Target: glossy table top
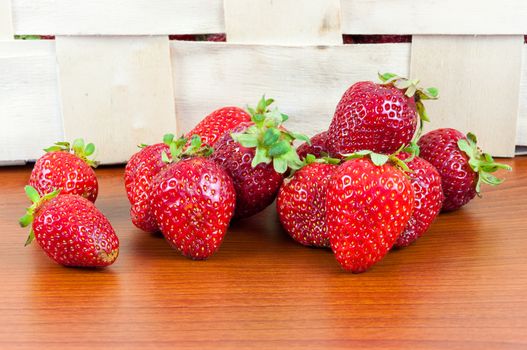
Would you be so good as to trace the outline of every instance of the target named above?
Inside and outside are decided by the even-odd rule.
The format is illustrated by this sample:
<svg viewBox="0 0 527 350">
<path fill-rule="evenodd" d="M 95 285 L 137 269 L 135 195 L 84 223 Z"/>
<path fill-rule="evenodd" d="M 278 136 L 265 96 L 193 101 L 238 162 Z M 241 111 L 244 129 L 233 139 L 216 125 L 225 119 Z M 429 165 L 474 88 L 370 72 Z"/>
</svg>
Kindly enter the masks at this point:
<svg viewBox="0 0 527 350">
<path fill-rule="evenodd" d="M 65 268 L 50 261 L 36 243 L 24 248 L 27 231 L 18 227 L 17 222 L 28 202 L 22 190 L 31 172 L 29 167 L 0 168 L 0 348 L 11 349 L 40 348 L 111 349 L 189 348 L 204 349 L 233 348 L 237 349 L 272 348 L 302 349 L 367 347 L 378 349 L 527 349 L 527 156 L 504 161 L 514 166 L 514 172 L 504 174 L 507 181 L 499 188 L 484 187 L 484 197 L 473 201 L 460 211 L 441 215 L 427 234 L 411 247 L 390 253 L 383 261 L 364 274 L 355 275 L 342 271 L 329 250 L 305 248 L 292 241 L 281 228 L 273 205 L 255 217 L 233 223 L 219 252 L 209 260 L 199 262 L 188 260 L 169 247 L 162 237 L 143 233 L 131 225 L 122 177 L 123 167 L 103 167 L 96 170 L 100 184 L 100 193 L 96 205 L 109 218 L 121 240 L 120 256 L 113 266 L 100 270 Z"/>
</svg>

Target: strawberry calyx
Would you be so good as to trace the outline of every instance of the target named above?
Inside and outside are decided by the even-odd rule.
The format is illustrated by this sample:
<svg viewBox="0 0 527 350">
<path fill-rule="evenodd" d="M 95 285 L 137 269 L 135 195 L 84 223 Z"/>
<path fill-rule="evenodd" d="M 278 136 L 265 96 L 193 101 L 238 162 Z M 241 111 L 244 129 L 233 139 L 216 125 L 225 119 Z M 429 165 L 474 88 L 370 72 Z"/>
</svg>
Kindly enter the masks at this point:
<svg viewBox="0 0 527 350">
<path fill-rule="evenodd" d="M 304 166 L 310 164 L 314 163 L 331 164 L 335 164 L 335 165 L 340 163 L 340 159 L 327 156 L 322 157 L 318 158 L 316 157 L 312 154 L 307 154 L 303 161 L 304 165 Z"/>
<path fill-rule="evenodd" d="M 165 164 L 173 163 L 186 158 L 199 156 L 206 157 L 210 156 L 213 152 L 213 148 L 209 146 L 203 144 L 200 135 L 193 135 L 188 146 L 186 146 L 188 139 L 183 136 L 175 140 L 174 139 L 174 135 L 170 134 L 166 134 L 164 137 L 164 143 L 168 145 L 170 149 L 170 158 L 167 153 L 163 151 L 161 154 L 162 160 Z"/>
<path fill-rule="evenodd" d="M 363 150 L 359 151 L 349 154 L 343 154 L 344 160 L 348 160 L 352 159 L 369 157 L 374 165 L 378 166 L 382 166 L 388 162 L 390 162 L 395 166 L 401 170 L 406 173 L 412 173 L 411 169 L 408 167 L 407 162 L 397 157 L 397 154 L 401 151 L 402 147 L 394 153 L 389 155 L 385 154 L 376 153 L 370 150 Z"/>
<path fill-rule="evenodd" d="M 290 178 L 299 170 L 306 166 L 310 164 L 316 163 L 323 164 L 332 164 L 336 165 L 340 164 L 341 160 L 336 158 L 328 157 L 330 156 L 325 156 L 317 158 L 315 155 L 311 154 L 307 154 L 302 161 L 302 164 L 300 168 L 296 169 L 291 169 L 287 177 Z"/>
<path fill-rule="evenodd" d="M 285 114 L 280 112 L 278 108 L 270 109 L 270 105 L 275 101 L 272 99 L 266 99 L 264 95 L 258 103 L 256 108 L 246 107 L 254 124 L 250 126 L 242 132 L 230 134 L 232 138 L 244 147 L 255 149 L 255 155 L 251 164 L 253 168 L 262 163 L 268 164 L 272 163 L 275 171 L 280 174 L 285 173 L 288 169 L 297 170 L 301 168 L 303 164 L 295 150 L 292 143 L 296 140 L 306 141 L 310 145 L 310 140 L 306 135 L 286 130 L 282 125 L 289 117 Z"/>
<path fill-rule="evenodd" d="M 48 201 L 56 197 L 60 193 L 61 189 L 55 190 L 41 197 L 35 188 L 31 186 L 25 186 L 24 189 L 26 194 L 31 201 L 32 205 L 26 209 L 25 215 L 19 219 L 19 223 L 21 227 L 26 227 L 30 225 L 33 221 L 35 215 L 43 204 Z M 33 241 L 34 237 L 34 232 L 32 227 L 24 246 L 28 245 Z"/>
<path fill-rule="evenodd" d="M 95 147 L 93 143 L 86 144 L 82 138 L 79 138 L 74 140 L 72 145 L 68 142 L 56 142 L 54 145 L 44 149 L 45 152 L 64 152 L 71 153 L 73 150 L 73 154 L 80 158 L 90 166 L 94 168 L 97 167 L 98 163 L 97 161 L 87 158 L 95 152 Z"/>
<path fill-rule="evenodd" d="M 477 138 L 475 134 L 468 132 L 465 139 L 461 139 L 456 142 L 460 150 L 464 152 L 469 158 L 468 163 L 472 170 L 478 174 L 478 178 L 476 186 L 476 191 L 479 196 L 480 192 L 481 183 L 483 183 L 495 186 L 500 184 L 505 180 L 495 177 L 492 173 L 500 169 L 511 170 L 513 169 L 505 164 L 495 162 L 493 158 L 490 154 L 482 152 L 477 145 Z"/>
<path fill-rule="evenodd" d="M 169 146 L 170 144 L 174 139 L 175 135 L 170 133 L 168 133 L 163 136 L 163 143 L 164 143 Z M 142 143 L 138 145 L 137 146 L 137 147 L 142 149 L 147 147 L 150 145 L 148 144 Z"/>
<path fill-rule="evenodd" d="M 429 122 L 430 120 L 423 103 L 424 100 L 436 100 L 439 96 L 439 91 L 436 87 L 423 88 L 419 86 L 419 79 L 415 79 L 411 80 L 392 73 L 383 73 L 385 74 L 378 73 L 379 78 L 382 82 L 383 85 L 391 85 L 400 90 L 408 97 L 413 97 L 415 101 L 417 111 L 420 118 L 418 133 L 420 136 L 423 126 L 423 122 Z"/>
</svg>

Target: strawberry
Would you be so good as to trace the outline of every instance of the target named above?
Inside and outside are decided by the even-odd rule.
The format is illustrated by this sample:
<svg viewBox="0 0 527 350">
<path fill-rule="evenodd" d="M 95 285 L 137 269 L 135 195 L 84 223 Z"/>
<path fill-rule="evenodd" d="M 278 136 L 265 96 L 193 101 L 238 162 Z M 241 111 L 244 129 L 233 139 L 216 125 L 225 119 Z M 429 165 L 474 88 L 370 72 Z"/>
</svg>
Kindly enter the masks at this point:
<svg viewBox="0 0 527 350">
<path fill-rule="evenodd" d="M 329 181 L 326 197 L 326 204 L 327 226 L 331 246 L 337 260 L 344 269 L 357 273 L 365 271 L 385 256 L 404 229 L 412 213 L 414 202 L 414 195 L 410 181 L 405 174 L 387 161 L 394 158 L 369 151 L 361 151 L 349 157 L 370 155 L 371 159 L 364 158 L 352 159 L 346 161 L 334 172 Z"/>
<path fill-rule="evenodd" d="M 304 143 L 297 148 L 297 152 L 300 159 L 304 159 L 307 154 L 311 154 L 318 158 L 328 155 L 326 144 L 328 133 L 329 132 L 325 131 L 312 136 L 310 140 L 310 144 Z"/>
<path fill-rule="evenodd" d="M 31 243 L 34 238 L 48 256 L 59 264 L 66 266 L 89 267 L 102 267 L 110 265 L 116 260 L 119 252 L 119 241 L 109 221 L 95 206 L 92 202 L 78 195 L 66 194 L 58 195 L 61 190 L 57 190 L 40 197 L 36 189 L 30 186 L 25 186 L 25 192 L 33 203 L 27 210 L 25 215 L 19 220 L 22 227 L 32 226 L 26 245 Z"/>
<path fill-rule="evenodd" d="M 224 107 L 214 111 L 207 116 L 190 131 L 185 135 L 189 139 L 194 135 L 200 135 L 203 144 L 209 146 L 213 146 L 220 137 L 227 133 L 232 131 L 242 123 L 251 121 L 251 117 L 247 112 L 240 108 L 236 107 Z"/>
<path fill-rule="evenodd" d="M 233 180 L 236 193 L 236 207 L 235 218 L 244 218 L 256 214 L 268 206 L 274 201 L 283 180 L 283 175 L 289 168 L 298 169 L 302 164 L 292 145 L 295 139 L 310 140 L 305 136 L 285 130 L 281 124 L 289 117 L 275 109 L 271 111 L 269 107 L 274 101 L 264 97 L 259 101 L 257 109 L 248 108 L 251 114 L 252 123 L 243 123 L 235 129 L 233 133 L 224 135 L 214 144 L 215 150 L 210 158 L 222 166 Z"/>
<path fill-rule="evenodd" d="M 125 187 L 129 201 L 131 205 L 130 214 L 134 225 L 140 229 L 147 232 L 155 232 L 159 230 L 151 211 L 151 201 L 152 183 L 154 178 L 167 164 L 162 161 L 162 152 L 169 153 L 169 146 L 173 141 L 175 135 L 167 134 L 163 138 L 164 142 L 148 146 L 145 146 L 131 157 L 125 168 Z"/>
<path fill-rule="evenodd" d="M 176 162 L 183 158 L 210 153 L 210 148 L 202 146 L 200 138 L 196 135 L 189 143 L 185 137 L 174 140 L 174 134 L 166 134 L 163 139 L 163 143 L 156 144 L 151 146 L 146 146 L 140 151 L 132 156 L 125 169 L 125 186 L 131 206 L 130 212 L 133 224 L 137 227 L 147 232 L 157 232 L 159 229 L 152 211 L 151 205 L 153 188 L 156 177 L 163 169 L 167 167 L 167 163 L 172 161 Z"/>
<path fill-rule="evenodd" d="M 206 259 L 216 252 L 221 244 L 226 233 L 227 228 L 233 215 L 235 206 L 235 192 L 232 181 L 223 169 L 212 161 L 201 157 L 197 157 L 182 160 L 172 164 L 162 171 L 156 178 L 152 200 L 153 213 L 161 231 L 170 244 L 185 256 L 197 260 Z"/>
<path fill-rule="evenodd" d="M 346 91 L 338 104 L 328 131 L 327 146 L 331 156 L 338 157 L 343 154 L 353 153 L 362 150 L 370 150 L 377 153 L 391 154 L 397 151 L 400 147 L 409 143 L 415 133 L 419 115 L 421 121 L 427 121 L 428 118 L 422 101 L 428 99 L 436 99 L 438 94 L 435 88 L 422 89 L 417 86 L 418 81 L 402 78 L 389 73 L 379 76 L 383 82 L 379 84 L 368 81 L 355 83 Z"/>
<path fill-rule="evenodd" d="M 338 160 L 329 158 L 323 159 L 315 159 L 314 155 L 308 154 L 305 161 L 306 165 L 294 173 L 291 178 L 285 180 L 280 188 L 277 200 L 277 210 L 281 224 L 291 237 L 296 241 L 306 246 L 325 247 L 329 247 L 329 238 L 326 223 L 326 192 L 330 176 L 336 171 Z"/>
<path fill-rule="evenodd" d="M 98 182 L 92 167 L 97 166 L 96 162 L 87 158 L 95 152 L 95 147 L 92 142 L 86 145 L 82 139 L 75 139 L 72 146 L 67 142 L 58 142 L 54 145 L 44 150 L 46 154 L 39 158 L 36 162 L 30 176 L 29 184 L 37 190 L 40 195 L 44 195 L 57 189 L 61 189 L 61 194 L 76 194 L 95 202 L 98 192 Z"/>
<path fill-rule="evenodd" d="M 431 163 L 437 170 L 441 176 L 444 196 L 442 211 L 450 211 L 458 209 L 467 203 L 480 193 L 481 182 L 491 185 L 498 185 L 504 181 L 490 174 L 500 169 L 512 170 L 508 165 L 494 162 L 492 156 L 481 151 L 477 146 L 477 137 L 470 132 L 465 136 L 459 131 L 449 128 L 444 128 L 431 131 L 420 138 L 418 142 L 421 157 Z"/>
<path fill-rule="evenodd" d="M 411 172 L 408 173 L 414 192 L 414 210 L 404 230 L 395 242 L 394 247 L 399 248 L 405 247 L 414 242 L 426 232 L 439 213 L 442 205 L 443 195 L 441 184 L 441 177 L 435 168 L 429 163 L 423 159 L 416 156 L 412 158 L 408 153 L 401 153 L 397 156 L 405 161 Z"/>
</svg>

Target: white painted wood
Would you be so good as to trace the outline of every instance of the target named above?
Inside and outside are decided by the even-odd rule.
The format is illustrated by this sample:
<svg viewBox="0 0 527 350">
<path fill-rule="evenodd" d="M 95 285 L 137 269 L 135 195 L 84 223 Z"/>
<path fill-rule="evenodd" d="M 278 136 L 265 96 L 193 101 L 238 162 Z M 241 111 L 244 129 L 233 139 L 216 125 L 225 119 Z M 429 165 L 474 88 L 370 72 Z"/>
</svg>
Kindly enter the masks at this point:
<svg viewBox="0 0 527 350">
<path fill-rule="evenodd" d="M 343 31 L 347 34 L 500 34 L 527 34 L 527 0 L 429 0 L 425 1 L 411 0 L 342 0 Z"/>
<path fill-rule="evenodd" d="M 439 87 L 440 100 L 427 104 L 427 109 L 432 120 L 425 128 L 430 129 L 441 127 L 452 127 L 464 132 L 473 131 L 479 138 L 479 145 L 486 151 L 496 156 L 513 156 L 516 137 L 516 126 L 518 118 L 519 92 L 521 69 L 521 55 L 523 47 L 523 36 L 413 36 L 412 48 L 411 71 L 413 77 L 419 77 L 423 85 Z"/>
<path fill-rule="evenodd" d="M 516 145 L 527 146 L 527 45 L 523 45 L 522 56 L 522 69 L 520 81 L 520 92 L 519 113 L 517 126 Z"/>
<path fill-rule="evenodd" d="M 159 141 L 164 133 L 176 130 L 176 125 L 168 36 L 140 37 L 66 37 L 57 36 L 56 43 L 65 137 L 69 140 L 80 137 L 95 143 L 98 149 L 97 159 L 104 163 L 121 163 L 127 161 L 132 154 L 137 151 L 136 145 L 140 143 L 154 143 Z"/>
<path fill-rule="evenodd" d="M 13 0 L 14 24 L 16 34 L 51 34 L 74 35 L 133 35 L 150 34 L 154 35 L 171 34 L 191 34 L 224 32 L 223 11 L 223 5 L 221 0 L 151 0 L 93 0 L 89 1 L 79 0 Z"/>
<path fill-rule="evenodd" d="M 18 161 L 33 160 L 37 158 L 43 153 L 42 149 L 63 138 L 62 129 L 62 121 L 60 113 L 56 67 L 55 44 L 51 41 L 32 41 L 12 40 L 10 41 L 0 41 L 0 164 L 12 164 Z"/>
<path fill-rule="evenodd" d="M 224 0 L 225 22 L 225 29 L 228 41 L 232 43 L 264 44 L 275 45 L 321 45 L 342 44 L 342 38 L 340 8 L 340 0 L 254 0 L 250 1 L 244 0 Z"/>
<path fill-rule="evenodd" d="M 378 71 L 392 71 L 404 75 L 408 74 L 409 66 L 410 44 L 353 45 L 297 47 L 247 45 L 240 45 L 204 42 L 200 43 L 178 42 L 174 41 L 171 46 L 176 106 L 180 129 L 184 132 L 189 130 L 201 119 L 215 109 L 227 105 L 254 105 L 262 94 L 275 98 L 280 109 L 291 117 L 288 122 L 289 128 L 312 135 L 327 129 L 333 115 L 335 107 L 345 90 L 353 83 L 360 80 L 375 79 Z"/>
<path fill-rule="evenodd" d="M 0 0 L 0 40 L 9 40 L 14 38 L 14 33 L 12 19 L 11 0 Z"/>
<path fill-rule="evenodd" d="M 212 33 L 225 32 L 223 0 L 111 0 L 95 0 L 91 1 L 73 0 L 12 0 L 15 34 L 80 34 L 84 35 L 95 34 L 137 35 L 144 34 Z M 405 0 L 341 0 L 342 16 L 342 31 L 348 34 L 527 34 L 527 2 L 522 0 L 462 0 L 431 0 L 427 1 Z M 296 22 L 309 0 L 297 1 L 298 5 L 288 13 L 292 22 Z M 250 19 L 259 21 L 258 13 L 254 11 Z M 275 18 L 269 18 L 267 23 L 272 24 Z M 253 2 L 245 0 L 244 3 L 250 4 Z"/>
</svg>

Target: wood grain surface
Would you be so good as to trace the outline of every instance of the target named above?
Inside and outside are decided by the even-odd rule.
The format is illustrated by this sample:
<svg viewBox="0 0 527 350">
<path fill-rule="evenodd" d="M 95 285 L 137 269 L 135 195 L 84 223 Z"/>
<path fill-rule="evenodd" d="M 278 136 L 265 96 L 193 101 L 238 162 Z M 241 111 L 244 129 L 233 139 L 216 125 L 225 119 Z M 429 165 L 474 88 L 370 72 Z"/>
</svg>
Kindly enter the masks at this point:
<svg viewBox="0 0 527 350">
<path fill-rule="evenodd" d="M 99 167 L 100 195 L 96 205 L 109 217 L 121 240 L 121 253 L 115 265 L 103 270 L 64 268 L 50 261 L 36 244 L 23 248 L 27 232 L 15 223 L 27 203 L 22 188 L 28 179 L 30 167 L 0 168 L 0 348 L 5 349 L 173 349 L 266 348 L 309 349 L 333 348 L 416 349 L 526 349 L 527 343 L 527 157 L 504 161 L 513 165 L 514 171 L 506 174 L 507 180 L 500 188 L 486 188 L 483 199 L 476 199 L 460 211 L 441 215 L 428 233 L 410 248 L 390 253 L 383 261 L 364 274 L 354 275 L 342 271 L 328 250 L 304 248 L 292 241 L 281 228 L 273 207 L 250 219 L 233 223 L 220 251 L 207 262 L 189 261 L 170 248 L 163 238 L 144 233 L 134 228 L 129 219 L 129 207 L 124 190 L 121 167 Z"/>
</svg>

